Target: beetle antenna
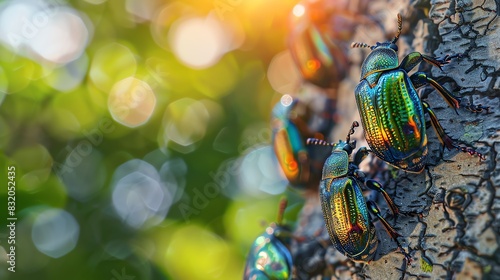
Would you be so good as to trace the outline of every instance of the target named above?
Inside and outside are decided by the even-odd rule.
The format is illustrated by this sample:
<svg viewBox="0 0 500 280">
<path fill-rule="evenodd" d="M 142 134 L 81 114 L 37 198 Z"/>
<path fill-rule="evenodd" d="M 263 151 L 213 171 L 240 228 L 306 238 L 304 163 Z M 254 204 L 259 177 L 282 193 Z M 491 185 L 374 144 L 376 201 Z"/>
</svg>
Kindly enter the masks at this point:
<svg viewBox="0 0 500 280">
<path fill-rule="evenodd" d="M 351 44 L 351 48 L 369 48 L 371 49 L 375 46 L 371 46 L 365 43 L 359 42 L 354 42 L 352 43 Z"/>
<path fill-rule="evenodd" d="M 350 130 L 347 135 L 346 139 L 346 143 L 349 143 L 350 141 L 350 136 L 355 133 L 355 128 L 358 127 L 359 127 L 359 122 L 355 121 L 354 120 L 351 126 Z"/>
<path fill-rule="evenodd" d="M 279 204 L 279 208 L 277 217 L 276 222 L 279 226 L 282 223 L 285 210 L 287 206 L 288 201 L 286 197 L 284 197 L 280 200 Z"/>
<path fill-rule="evenodd" d="M 400 35 L 402 30 L 402 18 L 400 14 L 398 12 L 397 16 L 398 20 L 398 29 L 397 33 L 395 37 L 392 41 L 391 43 L 394 44 L 398 41 Z"/>
<path fill-rule="evenodd" d="M 338 144 L 331 143 L 321 139 L 313 138 L 308 138 L 306 141 L 306 145 L 316 145 L 331 146 L 335 146 Z"/>
</svg>

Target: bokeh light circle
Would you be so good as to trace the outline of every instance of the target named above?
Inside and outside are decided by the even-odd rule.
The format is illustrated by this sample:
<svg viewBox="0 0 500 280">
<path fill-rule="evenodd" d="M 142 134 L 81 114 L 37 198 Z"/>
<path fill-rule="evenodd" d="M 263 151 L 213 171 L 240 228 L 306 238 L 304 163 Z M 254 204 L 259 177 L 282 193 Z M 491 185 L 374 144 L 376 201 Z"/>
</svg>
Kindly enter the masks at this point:
<svg viewBox="0 0 500 280">
<path fill-rule="evenodd" d="M 32 229 L 32 240 L 38 250 L 44 254 L 53 258 L 58 258 L 63 256 L 72 251 L 75 247 L 78 240 L 80 229 L 79 225 L 74 217 L 66 211 L 61 209 L 50 209 L 42 212 L 35 219 Z"/>
<path fill-rule="evenodd" d="M 31 45 L 32 49 L 48 61 L 59 63 L 67 63 L 79 57 L 83 52 L 89 38 L 89 32 L 82 18 L 74 11 L 69 9 L 65 9 L 58 12 L 53 17 L 49 19 L 45 28 L 40 29 L 40 32 L 37 36 L 37 40 L 33 41 Z"/>
<path fill-rule="evenodd" d="M 125 223 L 134 228 L 147 228 L 158 224 L 164 220 L 173 202 L 174 196 L 173 192 L 160 180 L 160 176 L 154 167 L 148 163 L 138 159 L 127 162 L 116 169 L 113 179 L 112 204 L 117 213 Z"/>
<path fill-rule="evenodd" d="M 156 44 L 166 50 L 171 51 L 170 47 L 169 38 L 168 34 L 171 28 L 172 24 L 181 18 L 190 15 L 194 14 L 193 8 L 184 3 L 180 1 L 176 1 L 166 4 L 158 10 L 151 23 L 150 30 L 152 36 Z"/>
<path fill-rule="evenodd" d="M 243 193 L 258 197 L 267 194 L 275 195 L 283 193 L 286 189 L 288 182 L 280 173 L 275 155 L 271 146 L 264 146 L 253 150 L 244 156 L 239 167 L 238 178 L 238 185 Z"/>
<path fill-rule="evenodd" d="M 297 17 L 301 17 L 302 16 L 305 14 L 305 10 L 306 10 L 304 5 L 302 4 L 299 4 L 295 5 L 292 11 L 293 15 Z"/>
<path fill-rule="evenodd" d="M 270 64 L 268 69 L 267 76 L 269 82 L 274 90 L 282 94 L 293 93 L 297 91 L 301 83 L 301 79 L 300 75 L 295 66 L 291 53 L 288 51 L 284 51 L 274 56 Z"/>
<path fill-rule="evenodd" d="M 284 94 L 280 99 L 280 103 L 284 106 L 287 107 L 291 105 L 292 105 L 293 101 L 294 100 L 292 96 L 288 94 Z"/>
<path fill-rule="evenodd" d="M 224 32 L 224 28 L 215 20 L 208 18 L 189 18 L 182 19 L 175 23 L 169 33 L 169 38 L 170 44 L 174 53 L 182 62 L 191 67 L 199 69 L 206 68 L 213 65 L 218 62 L 220 58 L 228 49 L 228 41 Z"/>
<path fill-rule="evenodd" d="M 162 125 L 158 137 L 159 146 L 165 148 L 170 141 L 174 142 L 182 147 L 189 147 L 202 139 L 205 135 L 207 131 L 207 127 L 211 116 L 207 107 L 203 102 L 188 98 L 183 98 L 169 104 L 164 115 Z M 188 149 L 180 149 L 181 152 L 192 151 L 194 148 Z"/>
<path fill-rule="evenodd" d="M 136 127 L 145 124 L 152 115 L 156 105 L 156 97 L 150 86 L 145 82 L 136 78 L 130 77 L 116 83 L 112 89 L 108 99 L 108 107 L 113 119 L 123 125 L 130 127 Z"/>
<path fill-rule="evenodd" d="M 122 178 L 133 172 L 138 171 L 155 180 L 159 180 L 160 176 L 154 166 L 147 162 L 143 160 L 137 159 L 133 159 L 124 163 L 117 168 L 114 173 L 112 179 L 112 184 L 115 184 Z"/>
<path fill-rule="evenodd" d="M 83 52 L 90 38 L 92 27 L 89 22 L 85 20 L 82 14 L 71 8 L 60 4 L 56 5 L 47 1 L 11 1 L 6 3 L 0 12 L 0 40 L 11 49 L 40 62 L 46 61 L 59 64 L 65 64 L 78 58 Z"/>
</svg>

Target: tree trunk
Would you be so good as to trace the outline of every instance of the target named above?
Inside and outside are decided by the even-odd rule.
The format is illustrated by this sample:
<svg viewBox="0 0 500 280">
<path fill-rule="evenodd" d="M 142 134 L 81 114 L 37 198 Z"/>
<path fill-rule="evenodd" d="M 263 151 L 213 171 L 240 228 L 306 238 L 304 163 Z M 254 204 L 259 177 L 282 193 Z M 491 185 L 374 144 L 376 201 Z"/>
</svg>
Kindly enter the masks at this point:
<svg viewBox="0 0 500 280">
<path fill-rule="evenodd" d="M 429 74 L 457 96 L 462 97 L 461 108 L 454 112 L 433 88 L 428 86 L 420 89 L 421 98 L 428 102 L 448 134 L 464 145 L 477 148 L 479 152 L 486 155 L 486 160 L 479 162 L 478 157 L 454 150 L 450 151 L 443 149 L 433 129 L 428 129 L 429 156 L 428 165 L 421 174 L 412 174 L 390 168 L 378 177 L 401 211 L 415 213 L 411 215 L 390 216 L 386 203 L 379 202 L 382 213 L 402 236 L 398 239 L 414 261 L 407 265 L 402 255 L 379 223 L 375 222 L 379 239 L 379 247 L 374 261 L 367 265 L 352 262 L 336 251 L 328 239 L 317 194 L 310 195 L 301 215 L 295 235 L 310 237 L 310 242 L 293 242 L 292 251 L 296 259 L 296 274 L 299 279 L 349 279 L 353 278 L 364 279 L 500 279 L 500 183 L 500 60 L 500 1 L 487 0 L 475 1 L 454 1 L 444 0 L 432 1 L 378 0 L 369 2 L 368 14 L 383 24 L 368 26 L 364 25 L 357 28 L 354 40 L 371 44 L 392 38 L 396 31 L 398 12 L 403 16 L 403 33 L 398 43 L 400 59 L 413 50 L 436 57 L 461 53 L 464 57 L 455 59 L 440 69 L 422 64 L 419 69 Z M 345 116 L 333 139 L 344 139 L 351 120 L 361 120 L 355 110 L 354 89 L 360 75 L 360 65 L 370 50 L 352 49 L 349 54 L 352 64 L 348 77 L 340 86 L 339 104 L 346 104 L 339 109 Z M 489 112 L 473 113 L 463 108 L 469 104 L 489 106 Z M 358 147 L 366 144 L 358 143 Z"/>
</svg>

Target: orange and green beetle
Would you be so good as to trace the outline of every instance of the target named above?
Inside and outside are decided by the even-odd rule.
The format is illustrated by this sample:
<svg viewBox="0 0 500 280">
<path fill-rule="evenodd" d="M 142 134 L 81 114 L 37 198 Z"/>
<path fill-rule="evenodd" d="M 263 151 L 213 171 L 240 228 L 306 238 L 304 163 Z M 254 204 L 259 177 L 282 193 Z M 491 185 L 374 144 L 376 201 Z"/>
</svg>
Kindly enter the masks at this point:
<svg viewBox="0 0 500 280">
<path fill-rule="evenodd" d="M 433 111 L 428 104 L 420 99 L 416 89 L 429 84 L 434 87 L 452 108 L 459 108 L 460 98 L 456 97 L 436 81 L 423 72 L 417 72 L 411 75 L 407 74 L 416 66 L 423 61 L 440 68 L 452 59 L 461 55 L 446 56 L 440 59 L 427 56 L 417 52 L 413 52 L 406 56 L 399 65 L 396 45 L 402 29 L 402 18 L 398 13 L 398 32 L 393 40 L 371 46 L 364 43 L 352 43 L 352 47 L 370 48 L 372 50 L 362 64 L 360 81 L 355 90 L 355 96 L 366 139 L 373 153 L 382 160 L 396 167 L 406 171 L 420 173 L 424 168 L 428 153 L 426 129 L 424 114 L 428 113 L 432 124 L 441 143 L 448 149 L 455 149 L 484 158 L 484 156 L 473 149 L 457 145 L 445 132 Z M 465 106 L 472 112 L 477 112 L 489 109 L 480 105 Z"/>
<path fill-rule="evenodd" d="M 369 212 L 378 217 L 389 234 L 395 241 L 408 262 L 412 259 L 404 250 L 397 239 L 400 236 L 381 215 L 379 210 L 375 203 L 371 201 L 365 202 L 361 187 L 363 183 L 369 188 L 382 194 L 394 215 L 400 212 L 387 193 L 377 181 L 366 178 L 364 173 L 360 171 L 358 165 L 368 156 L 368 150 L 362 146 L 355 154 L 351 162 L 349 158 L 356 146 L 356 141 L 350 141 L 350 137 L 354 132 L 354 128 L 359 126 L 359 122 L 353 122 L 351 129 L 347 136 L 346 141 L 340 141 L 336 144 L 317 139 L 307 139 L 308 145 L 324 145 L 333 147 L 331 154 L 326 160 L 323 168 L 322 179 L 320 183 L 320 195 L 321 205 L 326 225 L 331 241 L 339 251 L 354 261 L 367 263 L 373 259 L 378 243 L 375 227 L 372 223 Z"/>
<path fill-rule="evenodd" d="M 288 46 L 293 59 L 301 74 L 304 80 L 317 86 L 323 88 L 337 88 L 340 81 L 345 77 L 349 63 L 346 53 L 348 46 L 344 43 L 351 39 L 354 30 L 359 23 L 356 13 L 351 12 L 348 7 L 353 5 L 346 1 L 342 3 L 336 0 L 303 0 L 294 6 L 291 17 L 290 30 L 288 41 Z"/>
<path fill-rule="evenodd" d="M 328 98 L 324 98 L 324 103 L 320 102 L 322 107 L 313 109 L 311 104 L 306 104 L 298 99 L 285 94 L 273 109 L 271 122 L 272 132 L 272 143 L 273 149 L 280 167 L 291 186 L 299 189 L 316 188 L 321 176 L 321 169 L 326 158 L 325 153 L 326 149 L 323 147 L 310 147 L 305 145 L 306 139 L 312 137 L 324 139 L 326 135 L 329 135 L 335 123 L 333 114 L 334 115 L 336 111 L 335 101 Z"/>
<path fill-rule="evenodd" d="M 292 279 L 292 257 L 288 247 L 291 235 L 290 231 L 287 227 L 282 225 L 283 216 L 287 203 L 287 199 L 282 199 L 279 206 L 279 211 L 277 221 L 269 226 L 262 235 L 258 236 L 254 242 L 247 257 L 243 280 L 285 280 Z"/>
</svg>

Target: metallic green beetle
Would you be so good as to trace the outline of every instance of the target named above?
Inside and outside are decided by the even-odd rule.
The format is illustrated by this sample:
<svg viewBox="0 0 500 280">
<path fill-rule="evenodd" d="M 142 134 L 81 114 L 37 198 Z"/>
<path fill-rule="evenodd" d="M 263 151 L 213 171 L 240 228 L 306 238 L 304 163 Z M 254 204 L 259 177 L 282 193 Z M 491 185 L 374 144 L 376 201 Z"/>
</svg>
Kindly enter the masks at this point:
<svg viewBox="0 0 500 280">
<path fill-rule="evenodd" d="M 292 57 L 304 80 L 322 88 L 338 88 L 339 83 L 345 76 L 348 71 L 343 71 L 350 65 L 346 53 L 348 46 L 344 43 L 351 40 L 353 32 L 357 25 L 355 15 L 348 11 L 348 7 L 343 7 L 337 0 L 302 0 L 294 8 L 291 18 L 291 28 L 288 40 L 288 44 Z"/>
<path fill-rule="evenodd" d="M 305 146 L 305 141 L 309 137 L 323 138 L 330 133 L 335 123 L 334 116 L 336 109 L 334 100 L 326 98 L 322 109 L 315 108 L 311 108 L 312 105 L 301 101 L 288 95 L 284 95 L 280 101 L 273 107 L 271 124 L 272 130 L 272 146 L 281 169 L 288 180 L 291 186 L 299 189 L 312 188 L 316 189 L 321 177 L 321 169 L 326 158 L 326 156 L 323 149 L 314 148 Z"/>
<path fill-rule="evenodd" d="M 381 215 L 379 210 L 375 203 L 371 201 L 365 202 L 361 188 L 361 181 L 369 188 L 381 193 L 395 216 L 400 212 L 389 196 L 378 182 L 374 180 L 366 180 L 364 174 L 359 170 L 358 166 L 362 160 L 366 158 L 368 151 L 365 147 L 361 147 L 354 156 L 354 160 L 350 162 L 349 157 L 356 146 L 356 141 L 350 141 L 350 137 L 354 132 L 354 128 L 359 126 L 359 122 L 353 122 L 351 129 L 347 136 L 346 141 L 340 141 L 336 144 L 330 143 L 320 140 L 311 138 L 306 142 L 310 145 L 324 145 L 333 146 L 332 152 L 324 164 L 322 179 L 320 183 L 320 192 L 321 204 L 326 226 L 332 242 L 339 251 L 351 259 L 358 262 L 368 262 L 372 260 L 376 251 L 378 243 L 375 228 L 370 219 L 369 211 L 379 218 L 388 233 L 395 241 L 408 262 L 412 259 L 404 250 L 397 239 L 400 236 Z"/>
<path fill-rule="evenodd" d="M 280 204 L 277 222 L 270 225 L 263 234 L 256 238 L 252 246 L 248 255 L 244 272 L 243 280 L 283 280 L 292 279 L 292 259 L 290 251 L 285 244 L 289 244 L 290 240 L 289 229 L 281 225 L 285 208 L 287 203 L 286 199 L 283 199 Z"/>
<path fill-rule="evenodd" d="M 393 40 L 371 46 L 364 43 L 353 43 L 351 47 L 370 48 L 372 51 L 364 61 L 362 65 L 360 82 L 354 91 L 366 139 L 372 151 L 377 157 L 394 166 L 410 172 L 420 173 L 425 166 L 428 150 L 424 113 L 428 113 L 432 124 L 441 143 L 448 149 L 454 148 L 472 155 L 476 154 L 483 160 L 484 156 L 473 149 L 457 145 L 445 132 L 434 113 L 427 103 L 422 101 L 417 93 L 416 88 L 429 84 L 434 87 L 452 108 L 459 108 L 460 99 L 454 96 L 440 84 L 422 72 L 417 72 L 409 76 L 408 72 L 423 61 L 440 68 L 452 59 L 461 55 L 446 56 L 442 59 L 430 57 L 417 52 L 413 52 L 406 56 L 399 65 L 396 43 L 402 30 L 402 19 L 398 13 L 398 32 Z M 474 112 L 478 112 L 489 109 L 480 105 L 467 105 L 467 109 Z"/>
</svg>

